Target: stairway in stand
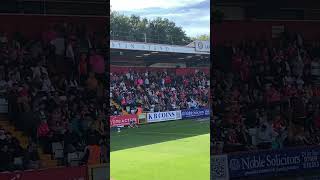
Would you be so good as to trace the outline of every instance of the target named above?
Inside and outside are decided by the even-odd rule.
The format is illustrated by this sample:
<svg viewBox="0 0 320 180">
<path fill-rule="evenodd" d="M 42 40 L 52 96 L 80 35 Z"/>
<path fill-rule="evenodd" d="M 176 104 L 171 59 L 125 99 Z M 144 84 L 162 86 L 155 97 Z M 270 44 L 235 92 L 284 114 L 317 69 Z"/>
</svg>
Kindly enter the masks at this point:
<svg viewBox="0 0 320 180">
<path fill-rule="evenodd" d="M 21 146 L 25 149 L 27 148 L 29 140 L 27 136 L 22 132 L 15 129 L 14 125 L 11 124 L 7 116 L 8 115 L 1 114 L 0 117 L 0 126 L 10 133 L 20 141 Z M 45 154 L 42 149 L 43 148 L 38 147 L 38 150 L 39 154 L 42 164 L 43 168 L 50 168 L 57 167 L 57 161 L 51 159 L 51 155 L 49 154 Z"/>
<path fill-rule="evenodd" d="M 114 101 L 115 100 L 111 100 L 111 105 L 114 105 L 117 109 L 121 106 Z"/>
</svg>

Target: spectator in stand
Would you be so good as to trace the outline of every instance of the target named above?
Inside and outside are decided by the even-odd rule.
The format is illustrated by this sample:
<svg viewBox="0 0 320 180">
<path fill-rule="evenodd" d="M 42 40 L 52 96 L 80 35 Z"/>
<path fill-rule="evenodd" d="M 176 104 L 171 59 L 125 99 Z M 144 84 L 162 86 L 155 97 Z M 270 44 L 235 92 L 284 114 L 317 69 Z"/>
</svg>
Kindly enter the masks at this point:
<svg viewBox="0 0 320 180">
<path fill-rule="evenodd" d="M 1 145 L 0 156 L 0 171 L 9 171 L 13 169 L 13 159 L 12 155 L 9 151 L 9 147 L 6 143 L 5 145 Z"/>
<path fill-rule="evenodd" d="M 36 169 L 40 168 L 40 159 L 36 144 L 32 142 L 28 145 L 25 159 L 27 168 L 30 169 Z"/>
<path fill-rule="evenodd" d="M 209 87 L 209 79 L 207 75 L 199 71 L 194 74 L 187 76 L 181 76 L 166 72 L 161 73 L 159 72 L 150 72 L 147 68 L 145 73 L 138 73 L 130 70 L 123 75 L 113 72 L 111 74 L 111 88 L 110 86 L 111 93 L 110 95 L 115 104 L 121 107 L 121 111 L 118 111 L 116 107 L 112 107 L 113 114 L 130 114 L 135 113 L 139 103 L 142 109 L 148 111 L 165 111 L 182 109 L 193 108 L 208 107 Z"/>
<path fill-rule="evenodd" d="M 87 57 L 85 53 L 82 53 L 80 57 L 79 67 L 79 71 L 80 81 L 82 85 L 83 85 L 86 79 L 87 79 L 88 71 L 87 65 L 88 65 Z"/>
<path fill-rule="evenodd" d="M 105 64 L 103 56 L 100 55 L 96 52 L 97 51 L 92 49 L 90 52 L 89 62 L 92 72 L 94 72 L 96 77 L 99 81 L 103 81 L 104 79 L 105 68 Z"/>
</svg>

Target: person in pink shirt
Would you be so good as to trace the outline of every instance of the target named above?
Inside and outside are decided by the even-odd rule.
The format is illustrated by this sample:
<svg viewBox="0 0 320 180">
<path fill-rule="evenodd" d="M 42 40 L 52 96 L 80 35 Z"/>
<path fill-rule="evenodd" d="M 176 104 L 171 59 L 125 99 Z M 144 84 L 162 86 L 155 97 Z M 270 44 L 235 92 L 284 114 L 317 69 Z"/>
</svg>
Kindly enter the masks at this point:
<svg viewBox="0 0 320 180">
<path fill-rule="evenodd" d="M 144 82 L 142 78 L 141 77 L 137 80 L 137 84 L 140 86 L 143 85 Z"/>
<path fill-rule="evenodd" d="M 51 41 L 55 39 L 57 36 L 56 29 L 57 31 L 57 26 L 55 25 L 50 25 L 49 30 L 42 33 L 42 38 L 45 44 L 47 44 Z"/>
</svg>

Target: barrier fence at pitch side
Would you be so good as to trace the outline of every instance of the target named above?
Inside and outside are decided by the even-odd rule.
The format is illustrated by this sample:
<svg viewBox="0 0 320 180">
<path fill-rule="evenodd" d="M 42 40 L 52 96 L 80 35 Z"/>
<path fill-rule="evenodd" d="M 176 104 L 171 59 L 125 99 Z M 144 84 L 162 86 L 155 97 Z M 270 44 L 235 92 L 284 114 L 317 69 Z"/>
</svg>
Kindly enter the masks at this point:
<svg viewBox="0 0 320 180">
<path fill-rule="evenodd" d="M 137 124 L 144 124 L 158 122 L 177 120 L 186 119 L 200 118 L 205 117 L 209 117 L 210 115 L 210 110 L 207 108 L 200 108 L 196 109 L 190 109 L 173 111 L 157 112 L 146 112 L 139 115 L 139 116 L 135 114 L 122 115 L 112 116 L 110 118 L 110 127 L 125 126 L 131 125 L 130 124 L 130 122 L 133 121 Z"/>
<path fill-rule="evenodd" d="M 0 173 L 0 179 L 3 180 L 34 180 L 38 179 L 45 180 L 109 180 L 109 168 L 108 164 L 101 164 L 92 166 L 66 167 L 61 167 L 45 169 L 35 170 L 16 171 L 12 172 L 4 172 Z"/>
<path fill-rule="evenodd" d="M 96 165 L 88 166 L 88 180 L 107 180 L 111 179 L 108 177 L 110 176 L 109 171 L 110 173 L 109 168 L 110 168 L 108 164 L 98 164 L 100 165 Z"/>
</svg>

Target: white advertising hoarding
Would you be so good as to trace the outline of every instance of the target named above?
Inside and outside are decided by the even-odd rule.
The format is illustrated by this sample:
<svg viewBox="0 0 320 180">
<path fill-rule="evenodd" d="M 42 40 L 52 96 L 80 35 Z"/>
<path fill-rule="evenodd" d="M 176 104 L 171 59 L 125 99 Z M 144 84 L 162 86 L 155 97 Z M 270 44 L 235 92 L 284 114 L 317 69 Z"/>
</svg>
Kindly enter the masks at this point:
<svg viewBox="0 0 320 180">
<path fill-rule="evenodd" d="M 183 53 L 202 54 L 210 54 L 210 48 L 208 52 L 208 50 L 197 51 L 196 48 L 192 47 L 182 46 L 173 45 L 159 44 L 148 43 L 134 42 L 120 41 L 114 40 L 110 40 L 110 48 L 113 49 L 133 50 L 144 51 L 166 52 L 177 53 Z"/>
<path fill-rule="evenodd" d="M 161 112 L 147 113 L 147 121 L 148 123 L 157 122 L 168 121 L 173 120 L 177 120 L 182 119 L 181 112 L 181 110 L 177 111 L 173 111 Z"/>
<path fill-rule="evenodd" d="M 198 52 L 210 52 L 210 41 L 195 41 L 195 50 Z"/>
</svg>

